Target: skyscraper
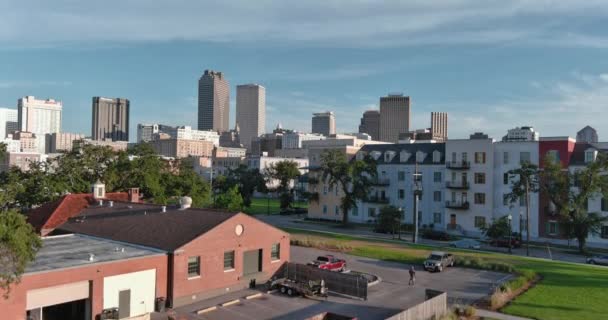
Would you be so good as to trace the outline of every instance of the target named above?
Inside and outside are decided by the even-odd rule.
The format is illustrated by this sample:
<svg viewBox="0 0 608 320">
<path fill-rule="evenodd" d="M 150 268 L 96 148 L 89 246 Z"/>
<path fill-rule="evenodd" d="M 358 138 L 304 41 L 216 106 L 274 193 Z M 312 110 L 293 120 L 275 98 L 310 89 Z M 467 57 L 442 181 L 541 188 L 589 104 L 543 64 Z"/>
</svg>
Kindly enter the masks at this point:
<svg viewBox="0 0 608 320">
<path fill-rule="evenodd" d="M 223 132 L 229 130 L 229 85 L 222 72 L 218 72 L 211 70 L 206 70 L 199 80 L 198 103 L 198 130 L 213 130 Z"/>
<path fill-rule="evenodd" d="M 0 108 L 0 140 L 6 138 L 8 134 L 12 133 L 15 131 L 19 130 L 18 119 L 18 110 L 16 109 Z"/>
<path fill-rule="evenodd" d="M 443 141 L 447 140 L 448 136 L 448 114 L 445 112 L 431 112 L 431 134 L 433 140 Z"/>
<path fill-rule="evenodd" d="M 594 128 L 589 126 L 585 126 L 584 128 L 577 132 L 576 142 L 598 143 L 598 136 L 597 132 Z"/>
<path fill-rule="evenodd" d="M 380 97 L 380 141 L 397 143 L 399 139 L 399 134 L 404 133 L 408 133 L 410 129 L 410 97 L 402 94 L 390 94 L 386 97 Z"/>
<path fill-rule="evenodd" d="M 35 99 L 35 96 L 27 96 L 18 100 L 18 121 L 19 131 L 28 132 L 43 136 L 49 133 L 61 132 L 61 123 L 62 103 L 53 99 L 41 100 Z"/>
<path fill-rule="evenodd" d="M 369 134 L 372 138 L 372 140 L 379 140 L 380 134 L 380 112 L 377 110 L 368 110 L 363 113 L 359 127 L 359 133 L 365 133 Z"/>
<path fill-rule="evenodd" d="M 240 132 L 240 142 L 248 149 L 250 149 L 252 140 L 257 137 L 263 134 L 265 130 L 265 89 L 263 86 L 256 84 L 246 84 L 237 86 L 236 113 L 236 122 L 239 126 Z"/>
<path fill-rule="evenodd" d="M 318 133 L 327 136 L 331 135 L 336 133 L 335 114 L 330 111 L 320 113 L 314 113 L 312 119 L 312 133 Z"/>
<path fill-rule="evenodd" d="M 128 99 L 120 98 L 115 98 L 93 97 L 92 102 L 92 132 L 91 136 L 93 140 L 129 141 L 129 115 L 130 103 Z"/>
</svg>

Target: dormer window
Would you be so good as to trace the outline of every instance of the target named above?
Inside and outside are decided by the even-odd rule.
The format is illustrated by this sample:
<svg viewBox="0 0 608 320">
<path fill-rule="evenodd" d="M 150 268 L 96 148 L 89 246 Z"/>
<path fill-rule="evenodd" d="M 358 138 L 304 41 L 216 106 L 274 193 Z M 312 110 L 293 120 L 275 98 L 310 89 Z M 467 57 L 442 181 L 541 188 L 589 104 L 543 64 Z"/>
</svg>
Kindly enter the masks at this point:
<svg viewBox="0 0 608 320">
<path fill-rule="evenodd" d="M 585 152 L 585 163 L 590 163 L 595 161 L 597 157 L 597 150 L 593 149 L 587 149 Z"/>
<path fill-rule="evenodd" d="M 404 163 L 408 161 L 411 155 L 411 154 L 406 151 L 407 150 L 402 150 L 400 153 L 400 162 Z"/>
<path fill-rule="evenodd" d="M 358 160 L 363 160 L 365 157 L 365 152 L 361 151 L 359 151 L 358 153 L 357 151 L 356 158 Z"/>
<path fill-rule="evenodd" d="M 393 151 L 386 151 L 384 155 L 384 162 L 387 163 L 391 162 L 395 155 L 395 152 Z"/>
<path fill-rule="evenodd" d="M 424 152 L 420 151 L 419 150 L 416 154 L 416 162 L 418 163 L 422 163 L 424 160 L 426 156 L 426 154 Z"/>
<path fill-rule="evenodd" d="M 436 149 L 433 153 L 433 162 L 435 163 L 439 163 L 441 160 L 441 152 L 437 151 Z"/>
<path fill-rule="evenodd" d="M 92 185 L 92 191 L 94 199 L 101 199 L 105 198 L 105 184 L 104 184 L 99 181 L 98 181 Z"/>
<path fill-rule="evenodd" d="M 378 151 L 372 151 L 370 154 L 374 160 L 378 160 L 382 153 Z"/>
</svg>

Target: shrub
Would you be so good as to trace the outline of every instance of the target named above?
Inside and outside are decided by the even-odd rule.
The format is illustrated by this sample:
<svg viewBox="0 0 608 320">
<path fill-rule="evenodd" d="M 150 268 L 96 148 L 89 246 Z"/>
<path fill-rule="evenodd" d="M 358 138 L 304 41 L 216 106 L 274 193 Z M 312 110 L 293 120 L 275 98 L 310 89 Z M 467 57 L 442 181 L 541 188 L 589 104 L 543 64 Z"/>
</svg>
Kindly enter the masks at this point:
<svg viewBox="0 0 608 320">
<path fill-rule="evenodd" d="M 514 267 L 508 263 L 500 262 L 489 262 L 485 261 L 478 257 L 466 257 L 457 256 L 455 260 L 455 265 L 470 268 L 494 271 L 508 273 L 514 273 Z"/>
<path fill-rule="evenodd" d="M 472 306 L 467 306 L 464 311 L 465 316 L 471 318 L 469 317 L 474 317 L 476 314 L 476 309 Z"/>
</svg>

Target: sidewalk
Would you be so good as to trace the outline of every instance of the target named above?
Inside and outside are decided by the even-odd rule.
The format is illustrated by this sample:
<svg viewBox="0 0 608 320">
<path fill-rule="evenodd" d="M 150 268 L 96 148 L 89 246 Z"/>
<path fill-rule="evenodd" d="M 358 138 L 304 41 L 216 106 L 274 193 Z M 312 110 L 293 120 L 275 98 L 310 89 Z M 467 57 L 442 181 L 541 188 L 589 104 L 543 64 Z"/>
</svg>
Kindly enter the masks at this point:
<svg viewBox="0 0 608 320">
<path fill-rule="evenodd" d="M 481 309 L 477 309 L 476 314 L 477 316 L 486 318 L 490 318 L 500 320 L 532 320 L 532 319 L 515 316 L 505 314 L 486 310 Z"/>
</svg>

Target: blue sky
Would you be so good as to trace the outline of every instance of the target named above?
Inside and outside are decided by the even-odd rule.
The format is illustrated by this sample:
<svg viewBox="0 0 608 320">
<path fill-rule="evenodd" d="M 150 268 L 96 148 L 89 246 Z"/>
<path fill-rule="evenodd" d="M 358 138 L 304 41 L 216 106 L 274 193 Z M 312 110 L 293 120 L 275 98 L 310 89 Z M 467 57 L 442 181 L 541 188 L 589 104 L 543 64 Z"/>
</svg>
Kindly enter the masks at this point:
<svg viewBox="0 0 608 320">
<path fill-rule="evenodd" d="M 254 82 L 264 85 L 267 91 L 267 127 L 272 129 L 279 121 L 286 127 L 308 132 L 312 112 L 335 110 L 339 132 L 356 131 L 362 111 L 378 107 L 379 97 L 390 92 L 402 92 L 412 97 L 412 128 L 428 127 L 431 111 L 446 111 L 450 114 L 449 129 L 451 138 L 465 137 L 473 131 L 484 131 L 499 139 L 509 127 L 533 124 L 543 135 L 572 135 L 586 124 L 594 126 L 605 141 L 608 110 L 608 18 L 608 1 L 493 1 L 403 1 L 399 2 L 351 1 L 228 1 L 215 3 L 195 0 L 157 1 L 132 0 L 87 2 L 68 0 L 5 0 L 0 5 L 0 107 L 15 107 L 17 98 L 26 95 L 63 100 L 64 106 L 63 131 L 90 133 L 91 96 L 127 97 L 131 100 L 132 140 L 139 121 L 195 126 L 197 80 L 206 68 L 225 72 L 231 86 L 231 100 L 235 101 L 235 85 Z M 234 106 L 232 102 L 231 127 L 234 123 Z"/>
</svg>

